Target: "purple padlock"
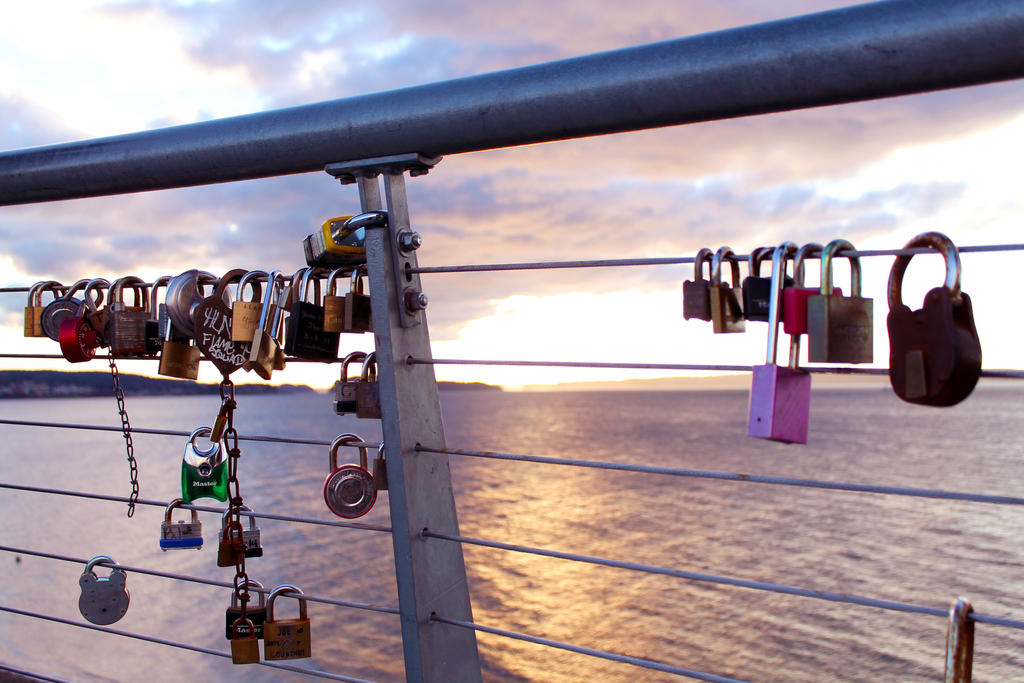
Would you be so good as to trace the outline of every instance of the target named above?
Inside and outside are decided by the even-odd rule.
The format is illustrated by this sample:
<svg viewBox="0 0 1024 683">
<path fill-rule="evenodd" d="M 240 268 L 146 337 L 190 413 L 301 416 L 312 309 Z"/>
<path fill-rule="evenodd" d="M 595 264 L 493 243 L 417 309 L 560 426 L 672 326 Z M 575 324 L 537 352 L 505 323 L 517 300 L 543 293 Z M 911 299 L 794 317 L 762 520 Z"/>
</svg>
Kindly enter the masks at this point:
<svg viewBox="0 0 1024 683">
<path fill-rule="evenodd" d="M 791 337 L 789 366 L 776 365 L 782 286 L 786 258 L 793 256 L 797 250 L 796 244 L 785 242 L 774 251 L 769 311 L 769 322 L 767 346 L 767 364 L 753 367 L 748 423 L 748 436 L 790 443 L 807 443 L 811 384 L 810 374 L 798 369 L 799 347 L 799 334 Z"/>
</svg>

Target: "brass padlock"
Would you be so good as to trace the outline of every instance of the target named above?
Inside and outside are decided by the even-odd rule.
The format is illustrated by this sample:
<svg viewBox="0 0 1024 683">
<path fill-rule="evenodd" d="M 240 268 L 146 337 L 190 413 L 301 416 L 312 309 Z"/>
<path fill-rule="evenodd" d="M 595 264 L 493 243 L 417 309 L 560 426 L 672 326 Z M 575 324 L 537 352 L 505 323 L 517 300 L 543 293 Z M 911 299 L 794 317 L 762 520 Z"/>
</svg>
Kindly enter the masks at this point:
<svg viewBox="0 0 1024 683">
<path fill-rule="evenodd" d="M 344 323 L 346 296 L 337 294 L 337 280 L 349 272 L 349 268 L 338 268 L 330 272 L 328 277 L 323 301 L 324 307 L 324 330 L 330 332 L 344 332 Z"/>
<path fill-rule="evenodd" d="M 357 418 L 379 419 L 382 417 L 376 367 L 376 352 L 371 352 L 364 359 L 359 383 L 356 386 L 356 414 Z"/>
<path fill-rule="evenodd" d="M 235 342 L 252 342 L 257 329 L 258 329 L 262 306 L 261 298 L 262 289 L 258 279 L 262 276 L 268 283 L 271 277 L 269 273 L 265 271 L 256 270 L 247 272 L 238 282 L 232 307 L 231 330 L 231 340 Z M 245 300 L 244 295 L 244 290 L 247 285 L 251 288 L 253 300 Z"/>
<path fill-rule="evenodd" d="M 741 288 L 739 262 L 730 246 L 722 246 L 715 254 L 712 259 L 709 296 L 714 333 L 733 333 L 745 331 L 745 321 L 743 317 L 741 298 Z M 723 260 L 728 261 L 731 267 L 732 285 L 722 283 L 721 273 Z"/>
<path fill-rule="evenodd" d="M 345 301 L 343 332 L 350 333 L 363 333 L 373 331 L 372 324 L 371 297 L 363 293 L 362 276 L 366 271 L 366 265 L 361 265 L 353 269 L 351 276 L 350 290 L 346 296 Z"/>
<path fill-rule="evenodd" d="M 231 650 L 233 664 L 245 664 L 258 663 L 260 660 L 258 640 L 253 634 L 253 622 L 249 619 L 238 618 L 232 625 Z"/>
<path fill-rule="evenodd" d="M 168 319 L 166 327 L 166 332 L 158 367 L 158 374 L 181 379 L 196 380 L 198 376 L 200 353 L 199 348 L 186 341 L 182 341 L 176 337 L 173 323 Z"/>
<path fill-rule="evenodd" d="M 378 454 L 373 463 L 373 471 L 372 476 L 374 488 L 378 491 L 384 491 L 388 490 L 388 481 L 385 456 L 385 449 L 383 441 L 379 445 L 378 450 Z"/>
<path fill-rule="evenodd" d="M 808 337 L 808 360 L 812 362 L 855 363 L 870 363 L 873 359 L 873 303 L 871 299 L 861 297 L 861 269 L 859 259 L 849 255 L 851 274 L 851 293 L 848 297 L 832 294 L 832 261 L 837 251 L 844 250 L 855 251 L 854 246 L 846 240 L 838 239 L 827 244 L 821 255 L 821 294 L 807 299 Z"/>
<path fill-rule="evenodd" d="M 349 380 L 348 369 L 352 363 L 364 360 L 366 356 L 365 352 L 356 351 L 348 354 L 342 362 L 340 379 L 335 388 L 334 410 L 339 415 L 356 413 L 357 408 L 357 388 L 359 380 Z"/>
<path fill-rule="evenodd" d="M 268 380 L 279 364 L 278 353 L 280 349 L 277 339 L 276 326 L 280 320 L 280 307 L 285 304 L 290 291 L 290 287 L 285 287 L 278 297 L 280 272 L 272 271 L 270 280 L 267 284 L 267 292 L 263 302 L 258 326 L 254 336 L 249 359 L 242 366 L 247 371 L 254 371 L 263 379 Z"/>
<path fill-rule="evenodd" d="M 298 596 L 299 608 L 299 616 L 294 619 L 274 620 L 274 604 L 277 598 L 282 595 L 302 596 L 302 591 L 293 585 L 281 585 L 272 590 L 267 601 L 267 620 L 264 625 L 264 654 L 266 660 L 284 660 L 311 657 L 311 647 L 310 620 L 307 614 L 307 604 L 304 598 Z"/>
</svg>

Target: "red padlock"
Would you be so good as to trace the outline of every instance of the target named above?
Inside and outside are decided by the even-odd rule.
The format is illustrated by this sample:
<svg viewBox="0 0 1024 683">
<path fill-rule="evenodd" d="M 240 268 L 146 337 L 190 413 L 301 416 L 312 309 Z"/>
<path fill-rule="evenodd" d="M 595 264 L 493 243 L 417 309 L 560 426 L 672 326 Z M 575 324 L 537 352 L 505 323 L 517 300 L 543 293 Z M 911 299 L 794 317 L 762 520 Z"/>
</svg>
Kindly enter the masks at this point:
<svg viewBox="0 0 1024 683">
<path fill-rule="evenodd" d="M 90 296 L 90 290 L 109 285 L 105 280 L 97 279 L 89 282 L 84 291 L 82 304 L 77 314 L 70 316 L 61 322 L 58 335 L 58 341 L 63 355 L 70 363 L 78 363 L 92 360 L 95 356 L 96 350 L 102 343 L 102 338 L 93 326 L 87 321 L 86 316 L 90 313 L 95 313 L 98 309 L 97 303 L 102 303 L 102 293 L 98 294 L 95 303 Z"/>
<path fill-rule="evenodd" d="M 820 287 L 804 287 L 804 260 L 810 258 L 820 258 L 823 247 L 816 243 L 809 243 L 799 249 L 794 262 L 794 286 L 783 288 L 783 330 L 791 336 L 807 334 L 807 302 L 810 297 L 821 295 Z M 833 288 L 833 295 L 841 296 L 842 292 L 840 288 Z"/>
</svg>

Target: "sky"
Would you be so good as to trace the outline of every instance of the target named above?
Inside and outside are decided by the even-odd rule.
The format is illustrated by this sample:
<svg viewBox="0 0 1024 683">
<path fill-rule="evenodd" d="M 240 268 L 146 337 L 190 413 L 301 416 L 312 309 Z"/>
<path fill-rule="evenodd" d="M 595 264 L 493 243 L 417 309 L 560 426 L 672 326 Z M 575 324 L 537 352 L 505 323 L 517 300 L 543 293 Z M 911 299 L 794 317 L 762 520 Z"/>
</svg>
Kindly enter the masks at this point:
<svg viewBox="0 0 1024 683">
<path fill-rule="evenodd" d="M 408 180 L 411 221 L 425 241 L 417 256 L 426 265 L 693 255 L 699 248 L 729 245 L 742 254 L 757 246 L 846 238 L 862 249 L 898 248 L 919 232 L 939 229 L 961 245 L 1017 243 L 1024 201 L 1019 185 L 1024 134 L 1024 82 L 1011 82 L 892 99 L 445 157 L 428 176 Z M 370 93 L 713 31 L 853 4 L 794 0 L 657 1 L 653 0 L 475 3 L 394 1 L 373 6 L 332 1 L 92 1 L 22 3 L 0 26 L 0 149 L 7 150 L 137 131 Z M 0 286 L 22 286 L 42 279 L 173 275 L 194 267 L 219 273 L 237 267 L 293 271 L 304 264 L 300 241 L 328 217 L 358 212 L 357 194 L 320 172 L 188 189 L 0 208 Z M 423 276 L 433 354 L 438 358 L 757 364 L 765 360 L 765 324 L 750 323 L 746 334 L 712 335 L 710 323 L 682 320 L 681 282 L 692 277 L 690 265 Z M 1020 255 L 964 255 L 963 287 L 972 297 L 987 368 L 1019 368 L 1016 349 L 1020 325 L 1000 304 Z M 437 366 L 437 379 L 488 382 L 508 386 L 663 376 L 666 372 Z M 0 295 L 0 345 L 12 353 L 57 353 L 51 340 L 22 338 L 23 295 Z M 887 364 L 885 285 L 891 258 L 864 259 L 864 295 L 874 297 L 876 366 Z M 938 257 L 914 258 L 905 283 L 904 298 L 913 307 L 943 278 Z M 327 387 L 337 379 L 337 367 L 295 364 L 273 380 Z M 6 362 L 1 367 L 66 369 L 64 361 Z M 372 338 L 343 336 L 342 350 L 369 350 Z M 125 361 L 121 371 L 155 374 L 155 362 Z M 840 264 L 836 278 L 845 289 L 849 271 Z M 259 381 L 240 370 L 235 381 Z M 207 367 L 200 379 L 217 379 Z"/>
</svg>

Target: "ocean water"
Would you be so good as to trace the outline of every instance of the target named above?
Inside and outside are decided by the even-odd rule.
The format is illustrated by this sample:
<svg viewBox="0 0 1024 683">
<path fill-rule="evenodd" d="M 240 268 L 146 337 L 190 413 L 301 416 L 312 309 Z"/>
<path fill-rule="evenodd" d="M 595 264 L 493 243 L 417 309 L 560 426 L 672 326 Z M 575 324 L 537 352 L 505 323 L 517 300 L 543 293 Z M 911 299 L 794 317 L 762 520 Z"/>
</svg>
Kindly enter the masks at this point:
<svg viewBox="0 0 1024 683">
<path fill-rule="evenodd" d="M 691 571 L 945 608 L 958 596 L 970 598 L 979 613 L 1024 619 L 1024 552 L 1019 541 L 1024 508 L 808 489 L 451 456 L 461 532 L 467 536 Z M 442 398 L 449 447 L 1020 496 L 1024 488 L 1022 389 L 992 382 L 953 409 L 931 409 L 902 403 L 887 389 L 815 389 L 809 445 L 783 445 L 745 437 L 746 392 L 546 393 L 444 392 Z M 470 546 L 465 551 L 476 623 L 753 681 L 934 681 L 942 678 L 946 620 Z M 124 504 L 0 489 L 0 545 L 85 558 L 107 553 L 123 564 L 229 581 L 234 571 L 216 566 L 217 515 L 202 513 L 206 547 L 201 551 L 160 552 L 158 542 L 163 509 L 143 506 L 128 520 Z M 257 666 L 234 667 L 225 659 L 0 612 L 0 662 L 59 678 L 79 681 L 314 680 Z M 387 533 L 261 520 L 265 556 L 248 561 L 250 576 L 270 586 L 291 582 L 311 594 L 382 605 L 397 605 L 390 537 Z M 121 434 L 0 425 L 3 482 L 127 496 L 127 467 Z M 404 680 L 398 617 L 310 602 L 314 658 L 291 663 L 374 681 Z M 131 607 L 113 628 L 229 651 L 223 632 L 229 589 L 129 573 Z M 321 497 L 329 460 L 326 447 L 243 442 L 242 493 L 255 510 L 333 520 Z M 679 677 L 486 634 L 477 634 L 486 681 L 669 681 Z M 328 439 L 346 431 L 378 439 L 377 422 L 333 415 L 328 396 L 240 396 L 236 423 L 241 433 Z M 82 621 L 78 609 L 80 564 L 1 552 L 0 604 Z M 135 435 L 142 498 L 165 500 L 177 495 L 184 437 Z M 1024 632 L 979 623 L 976 636 L 975 681 L 1024 681 Z M 187 430 L 210 422 L 218 409 L 217 397 L 127 397 L 133 426 Z M 3 401 L 3 418 L 118 425 L 114 400 L 99 399 Z M 388 523 L 387 493 L 361 522 Z M 295 604 L 288 600 L 277 609 L 292 617 Z"/>
</svg>

